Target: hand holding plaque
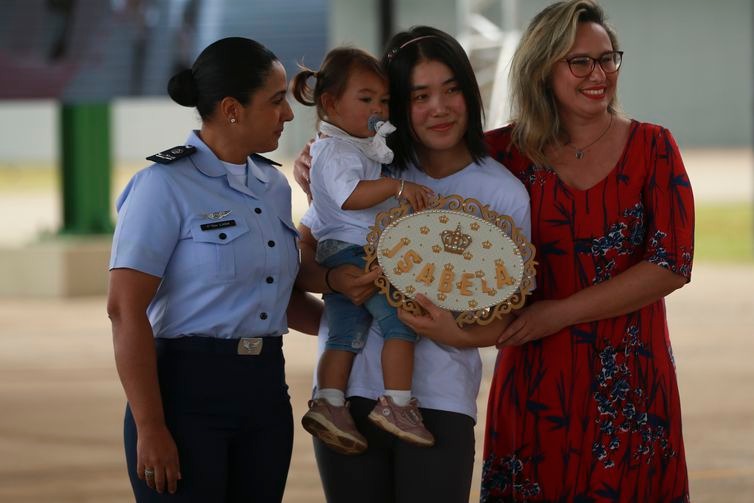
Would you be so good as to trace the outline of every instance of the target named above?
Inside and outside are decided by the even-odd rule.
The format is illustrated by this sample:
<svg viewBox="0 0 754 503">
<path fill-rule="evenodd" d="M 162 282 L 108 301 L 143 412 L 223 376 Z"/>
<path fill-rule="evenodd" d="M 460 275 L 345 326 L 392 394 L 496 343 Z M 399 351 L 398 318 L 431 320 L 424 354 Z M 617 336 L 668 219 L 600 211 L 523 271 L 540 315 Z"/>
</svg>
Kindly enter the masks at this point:
<svg viewBox="0 0 754 503">
<path fill-rule="evenodd" d="M 532 290 L 534 275 L 534 249 L 509 216 L 498 214 L 476 200 L 453 195 L 439 198 L 423 211 L 411 213 L 409 206 L 405 204 L 379 214 L 367 238 L 366 252 L 367 268 L 374 267 L 378 262 L 384 272 L 375 282 L 391 304 L 417 314 L 422 309 L 412 300 L 417 293 L 422 293 L 439 306 L 455 313 L 458 326 L 473 323 L 485 324 L 523 305 L 526 296 Z"/>
</svg>

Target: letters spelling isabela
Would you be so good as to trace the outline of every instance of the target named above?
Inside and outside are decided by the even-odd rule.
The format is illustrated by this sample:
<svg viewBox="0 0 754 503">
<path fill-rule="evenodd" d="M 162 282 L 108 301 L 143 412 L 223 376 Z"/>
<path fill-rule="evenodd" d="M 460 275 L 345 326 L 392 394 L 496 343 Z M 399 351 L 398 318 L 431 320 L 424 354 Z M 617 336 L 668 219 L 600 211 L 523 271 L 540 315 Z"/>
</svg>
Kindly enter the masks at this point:
<svg viewBox="0 0 754 503">
<path fill-rule="evenodd" d="M 465 296 L 473 296 L 476 290 L 491 296 L 498 294 L 496 290 L 515 283 L 515 279 L 508 273 L 504 260 L 498 258 L 494 262 L 494 288 L 489 285 L 485 272 L 481 270 L 470 272 L 463 271 L 458 276 L 452 263 L 444 263 L 438 279 L 436 275 L 437 264 L 443 262 L 442 258 L 444 254 L 462 255 L 468 260 L 472 257 L 466 250 L 472 242 L 472 237 L 464 233 L 459 223 L 454 231 L 446 229 L 440 233 L 442 246 L 432 246 L 432 252 L 439 255 L 435 261 L 425 261 L 419 252 L 412 248 L 408 248 L 411 244 L 411 239 L 403 237 L 391 248 L 382 252 L 385 257 L 392 258 L 402 252 L 402 257 L 397 261 L 393 272 L 398 276 L 411 272 L 416 264 L 424 264 L 413 279 L 431 288 L 437 278 L 436 290 L 438 299 L 443 300 L 456 288 L 458 294 Z M 490 248 L 489 241 L 482 244 L 485 249 Z M 421 233 L 426 234 L 423 227 Z"/>
</svg>

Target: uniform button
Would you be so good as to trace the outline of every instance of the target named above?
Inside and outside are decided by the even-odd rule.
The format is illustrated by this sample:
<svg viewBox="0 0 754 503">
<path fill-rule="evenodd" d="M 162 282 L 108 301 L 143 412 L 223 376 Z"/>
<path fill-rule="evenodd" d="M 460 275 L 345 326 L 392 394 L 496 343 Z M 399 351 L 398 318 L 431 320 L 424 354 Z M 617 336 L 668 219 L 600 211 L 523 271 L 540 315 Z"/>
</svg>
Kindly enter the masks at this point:
<svg viewBox="0 0 754 503">
<path fill-rule="evenodd" d="M 261 208 L 255 208 L 254 210 L 256 214 L 261 214 L 262 212 Z"/>
<path fill-rule="evenodd" d="M 273 283 L 274 281 L 273 276 L 272 278 L 271 276 L 266 278 L 266 282 L 269 284 Z"/>
<path fill-rule="evenodd" d="M 228 237 L 227 236 L 225 233 L 221 233 L 218 235 L 219 239 L 224 240 Z"/>
<path fill-rule="evenodd" d="M 260 315 L 260 319 L 265 320 L 266 320 L 268 316 L 266 312 L 262 312 Z"/>
<path fill-rule="evenodd" d="M 268 245 L 269 247 L 273 247 L 275 246 L 275 242 L 273 240 L 269 240 L 271 241 L 268 241 Z"/>
</svg>

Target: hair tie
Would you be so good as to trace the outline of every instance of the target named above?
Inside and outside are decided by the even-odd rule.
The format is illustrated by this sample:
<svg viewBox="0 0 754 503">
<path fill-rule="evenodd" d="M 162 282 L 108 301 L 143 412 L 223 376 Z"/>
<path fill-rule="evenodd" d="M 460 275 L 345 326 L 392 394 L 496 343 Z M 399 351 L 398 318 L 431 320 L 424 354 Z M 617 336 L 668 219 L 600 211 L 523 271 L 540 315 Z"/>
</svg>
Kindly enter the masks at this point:
<svg viewBox="0 0 754 503">
<path fill-rule="evenodd" d="M 424 36 L 419 36 L 409 40 L 397 47 L 390 50 L 387 55 L 387 60 L 390 64 L 400 50 L 404 48 L 409 45 L 424 39 L 433 38 L 440 38 L 435 35 L 422 35 Z"/>
</svg>

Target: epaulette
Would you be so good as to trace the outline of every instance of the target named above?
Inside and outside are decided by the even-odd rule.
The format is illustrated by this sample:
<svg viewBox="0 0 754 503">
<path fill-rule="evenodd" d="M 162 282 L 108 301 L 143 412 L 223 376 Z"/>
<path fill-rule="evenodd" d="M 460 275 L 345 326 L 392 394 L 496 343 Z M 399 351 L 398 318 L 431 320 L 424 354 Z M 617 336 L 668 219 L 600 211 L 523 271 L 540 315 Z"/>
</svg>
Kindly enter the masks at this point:
<svg viewBox="0 0 754 503">
<path fill-rule="evenodd" d="M 147 160 L 162 164 L 168 164 L 174 161 L 191 155 L 196 152 L 196 147 L 189 145 L 181 145 L 155 154 L 146 158 Z"/>
<path fill-rule="evenodd" d="M 279 163 L 267 158 L 255 153 L 256 154 L 252 154 L 252 159 L 257 158 L 275 166 L 281 166 L 283 165 Z"/>
</svg>

